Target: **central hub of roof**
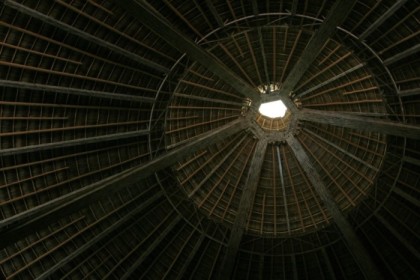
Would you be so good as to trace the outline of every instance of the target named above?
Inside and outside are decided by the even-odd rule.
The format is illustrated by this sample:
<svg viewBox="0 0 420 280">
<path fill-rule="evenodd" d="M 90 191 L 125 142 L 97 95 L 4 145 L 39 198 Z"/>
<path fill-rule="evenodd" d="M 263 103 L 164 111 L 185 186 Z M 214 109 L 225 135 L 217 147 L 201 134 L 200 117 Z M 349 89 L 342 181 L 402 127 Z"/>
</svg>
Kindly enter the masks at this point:
<svg viewBox="0 0 420 280">
<path fill-rule="evenodd" d="M 274 119 L 277 118 L 281 118 L 285 116 L 287 109 L 287 108 L 281 100 L 277 100 L 279 101 L 268 102 L 266 103 L 262 103 L 259 108 L 259 113 L 264 116 L 270 118 Z"/>
<path fill-rule="evenodd" d="M 264 130 L 273 132 L 278 131 L 285 131 L 288 129 L 291 118 L 291 112 L 280 99 L 276 101 L 261 103 L 256 114 L 256 121 Z M 263 95 L 272 94 L 279 90 L 279 84 L 274 83 L 267 85 L 262 85 L 258 87 L 258 90 L 263 97 Z"/>
</svg>

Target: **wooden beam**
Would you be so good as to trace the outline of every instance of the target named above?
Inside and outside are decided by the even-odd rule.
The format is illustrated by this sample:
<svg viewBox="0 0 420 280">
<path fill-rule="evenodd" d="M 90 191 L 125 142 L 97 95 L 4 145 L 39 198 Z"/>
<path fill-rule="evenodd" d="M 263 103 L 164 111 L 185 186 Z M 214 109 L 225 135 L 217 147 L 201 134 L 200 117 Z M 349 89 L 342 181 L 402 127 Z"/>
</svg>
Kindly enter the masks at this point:
<svg viewBox="0 0 420 280">
<path fill-rule="evenodd" d="M 321 83 L 320 83 L 313 87 L 307 90 L 306 91 L 296 95 L 298 97 L 302 97 L 313 91 L 334 81 L 340 78 L 357 70 L 365 66 L 367 64 L 365 63 L 361 63 L 333 77 Z"/>
<path fill-rule="evenodd" d="M 359 40 L 363 40 L 367 37 L 375 30 L 384 22 L 390 17 L 403 5 L 408 1 L 406 0 L 399 0 L 392 6 L 375 21 L 374 23 L 370 24 L 368 28 L 360 35 Z"/>
<path fill-rule="evenodd" d="M 410 156 L 404 156 L 403 159 L 404 162 L 406 162 L 416 165 L 420 167 L 420 159 L 414 158 Z"/>
<path fill-rule="evenodd" d="M 330 125 L 375 132 L 402 137 L 405 137 L 415 139 L 420 139 L 420 126 L 416 125 L 406 124 L 387 120 L 360 116 L 349 114 L 330 111 L 326 111 L 306 109 L 303 109 L 299 112 L 298 119 L 319 123 L 330 124 Z"/>
<path fill-rule="evenodd" d="M 258 14 L 258 7 L 257 0 L 252 0 L 252 8 L 254 16 L 257 16 Z"/>
<path fill-rule="evenodd" d="M 20 81 L 16 81 L 0 80 L 0 86 L 21 89 L 50 92 L 55 93 L 59 93 L 91 97 L 98 98 L 102 98 L 127 101 L 145 103 L 154 103 L 155 99 L 154 98 L 123 94 L 117 93 L 89 90 L 66 87 L 55 86 L 43 84 L 31 83 Z"/>
<path fill-rule="evenodd" d="M 393 190 L 394 194 L 395 193 L 406 200 L 407 201 L 413 204 L 414 206 L 419 207 L 420 207 L 420 200 L 416 198 L 410 194 L 403 190 L 397 187 L 394 187 Z"/>
<path fill-rule="evenodd" d="M 289 257 L 291 258 L 293 273 L 293 280 L 299 280 L 298 266 L 297 267 L 296 256 L 297 255 L 293 254 Z M 299 270 L 302 271 L 300 268 Z"/>
<path fill-rule="evenodd" d="M 210 12 L 214 18 L 217 22 L 218 25 L 221 29 L 224 25 L 224 21 L 223 23 L 222 19 L 216 9 L 213 3 L 213 1 L 209 0 L 205 0 L 206 4 L 208 7 L 210 11 Z"/>
<path fill-rule="evenodd" d="M 208 103 L 217 103 L 231 105 L 239 107 L 242 107 L 243 103 L 239 102 L 228 101 L 226 100 L 211 98 L 200 96 L 192 95 L 181 93 L 174 92 L 173 96 L 178 97 L 189 99 L 204 101 Z"/>
<path fill-rule="evenodd" d="M 420 251 L 418 251 L 418 248 L 413 240 L 411 244 L 401 233 L 395 226 L 396 226 L 394 223 L 392 224 L 388 221 L 381 215 L 377 213 L 376 212 L 375 216 L 388 230 L 392 235 L 393 237 L 397 238 L 406 249 L 412 253 L 414 257 L 418 260 L 420 260 Z M 402 225 L 396 225 L 399 226 L 399 227 Z"/>
<path fill-rule="evenodd" d="M 181 52 L 185 53 L 191 58 L 195 60 L 224 81 L 243 95 L 254 100 L 259 100 L 259 95 L 256 90 L 247 83 L 210 53 L 200 47 L 185 35 L 181 33 L 157 11 L 149 4 L 144 0 L 130 1 L 132 0 L 121 0 L 117 3 L 126 10 L 128 14 L 136 18 L 145 26 L 168 43 Z"/>
<path fill-rule="evenodd" d="M 325 248 L 321 248 L 322 255 L 325 261 L 325 264 L 327 268 L 327 273 L 328 271 L 329 278 L 334 280 L 337 279 L 334 272 L 333 265 L 331 263 L 330 258 Z"/>
<path fill-rule="evenodd" d="M 279 91 L 279 95 L 283 95 L 287 96 L 292 92 L 307 70 L 312 64 L 327 41 L 335 32 L 337 28 L 346 18 L 351 11 L 353 6 L 356 2 L 356 0 L 337 0 L 334 4 L 328 14 L 327 17 L 320 27 L 314 34 L 301 55 L 299 59 L 287 77 Z M 273 101 L 279 99 L 274 95 L 270 97 Z"/>
<path fill-rule="evenodd" d="M 387 59 L 383 62 L 385 66 L 396 62 L 406 57 L 417 53 L 418 54 L 420 50 L 420 44 L 418 44 L 414 46 L 403 51 L 399 52 L 395 55 Z"/>
<path fill-rule="evenodd" d="M 166 73 L 170 71 L 168 68 L 146 59 L 140 56 L 126 50 L 125 49 L 108 42 L 83 31 L 53 18 L 16 2 L 9 0 L 4 0 L 5 5 L 18 11 L 41 21 L 47 24 L 51 25 L 71 34 L 81 38 L 93 44 L 103 47 L 127 58 L 138 63 L 146 66 L 156 70 L 162 72 Z"/>
<path fill-rule="evenodd" d="M 139 214 L 146 209 L 160 198 L 163 197 L 163 193 L 164 192 L 160 191 L 155 194 L 146 201 L 141 203 L 137 208 L 129 212 L 124 216 L 120 219 L 91 239 L 84 243 L 75 250 L 61 259 L 56 263 L 41 274 L 37 276 L 38 280 L 48 279 L 53 276 L 54 273 L 62 267 L 81 255 L 94 246 L 96 246 L 99 242 L 103 242 L 111 234 L 116 230 L 120 229 L 131 221 Z"/>
<path fill-rule="evenodd" d="M 244 187 L 234 223 L 232 227 L 227 247 L 226 253 L 223 260 L 219 276 L 219 279 L 231 279 L 231 274 L 232 274 L 237 254 L 246 225 L 252 207 L 259 182 L 262 165 L 264 161 L 266 151 L 268 142 L 264 139 L 257 142 L 248 172 L 246 183 Z"/>
<path fill-rule="evenodd" d="M 269 74 L 267 63 L 267 58 L 265 49 L 264 44 L 263 38 L 261 30 L 261 26 L 257 28 L 258 34 L 259 42 L 261 53 L 262 61 L 264 68 L 265 79 L 264 79 L 267 86 L 269 86 L 271 82 L 271 80 Z"/>
<path fill-rule="evenodd" d="M 415 88 L 413 89 L 401 90 L 398 92 L 398 96 L 405 97 L 407 96 L 411 96 L 420 95 L 420 88 Z"/>
<path fill-rule="evenodd" d="M 379 172 L 379 169 L 351 153 L 348 150 L 344 149 L 330 141 L 316 133 L 306 128 L 303 128 L 303 131 L 320 140 L 341 152 L 346 155 L 357 161 L 362 164 L 368 167 L 377 172 Z"/>
<path fill-rule="evenodd" d="M 159 156 L 140 166 L 132 168 L 111 176 L 67 194 L 51 200 L 45 203 L 5 219 L 0 222 L 0 249 L 8 245 L 33 232 L 37 229 L 88 206 L 91 202 L 101 198 L 103 195 L 110 195 L 142 180 L 152 175 L 157 171 L 164 169 L 208 146 L 218 142 L 242 130 L 246 127 L 246 122 L 242 119 L 238 119 L 221 127 L 214 130 L 192 138 L 190 142 Z"/>
<path fill-rule="evenodd" d="M 182 216 L 178 215 L 173 220 L 156 238 L 147 248 L 146 250 L 141 253 L 140 257 L 136 259 L 136 260 L 124 274 L 120 279 L 123 280 L 127 279 L 131 279 L 130 277 L 135 271 L 142 263 L 156 248 L 163 240 L 175 227 L 180 221 Z"/>
<path fill-rule="evenodd" d="M 213 177 L 213 175 L 232 155 L 243 143 L 248 137 L 248 135 L 247 134 L 243 134 L 241 138 L 234 138 L 234 142 L 235 144 L 234 146 L 229 148 L 229 150 L 220 150 L 223 151 L 224 157 L 220 160 L 218 160 L 218 163 L 212 168 L 210 172 L 207 173 L 205 177 L 201 179 L 201 180 L 188 195 L 188 199 L 195 195 L 198 190 L 211 178 Z M 206 164 L 207 162 L 203 163 Z"/>
<path fill-rule="evenodd" d="M 294 16 L 296 13 L 298 4 L 298 0 L 293 0 L 292 5 L 291 11 L 291 15 Z"/>
<path fill-rule="evenodd" d="M 300 142 L 293 136 L 289 136 L 287 139 L 287 143 L 294 153 L 295 157 L 306 174 L 309 180 L 333 218 L 341 232 L 347 244 L 347 246 L 367 279 L 382 279 L 380 274 L 369 254 L 357 236 L 355 231 L 347 220 L 337 204 L 317 171 L 313 165 L 309 157 Z"/>
<path fill-rule="evenodd" d="M 26 146 L 14 148 L 2 149 L 0 151 L 0 156 L 5 156 L 16 155 L 26 153 L 42 151 L 47 150 L 63 148 L 102 142 L 115 140 L 119 140 L 148 135 L 150 131 L 148 130 L 139 130 L 137 131 L 125 132 L 106 135 L 96 136 L 76 139 L 43 144 Z"/>
<path fill-rule="evenodd" d="M 205 238 L 205 234 L 203 232 L 200 236 L 200 237 L 195 244 L 193 248 L 190 252 L 188 256 L 183 262 L 182 267 L 177 277 L 177 280 L 180 279 L 185 279 L 185 272 L 188 268 L 191 263 L 196 263 L 196 258 L 195 260 L 196 255 L 202 244 Z"/>
<path fill-rule="evenodd" d="M 280 177 L 281 186 L 283 198 L 283 202 L 286 219 L 287 229 L 287 230 L 290 235 L 290 221 L 289 217 L 288 210 L 287 200 L 285 182 L 284 183 L 283 167 L 281 162 L 281 158 L 279 146 L 277 146 L 276 149 L 277 154 L 278 166 Z M 275 189 L 278 186 L 274 186 Z"/>
</svg>

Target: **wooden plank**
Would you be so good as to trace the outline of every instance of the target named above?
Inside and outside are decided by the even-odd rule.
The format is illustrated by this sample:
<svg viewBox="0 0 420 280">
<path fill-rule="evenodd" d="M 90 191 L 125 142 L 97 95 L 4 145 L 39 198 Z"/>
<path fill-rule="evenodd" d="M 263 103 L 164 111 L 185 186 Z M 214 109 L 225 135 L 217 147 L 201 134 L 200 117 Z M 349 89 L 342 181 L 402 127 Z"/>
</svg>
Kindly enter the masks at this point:
<svg viewBox="0 0 420 280">
<path fill-rule="evenodd" d="M 0 156 L 7 156 L 40 151 L 55 149 L 70 147 L 96 143 L 115 140 L 120 140 L 147 135 L 149 134 L 149 130 L 139 130 L 137 131 L 125 132 L 106 135 L 96 136 L 63 141 L 35 145 L 23 146 L 21 147 L 4 149 L 0 150 Z"/>
<path fill-rule="evenodd" d="M 334 4 L 324 21 L 308 43 L 302 54 L 285 80 L 280 90 L 279 95 L 287 96 L 292 93 L 295 87 L 312 64 L 327 41 L 335 32 L 337 28 L 346 18 L 351 11 L 353 6 L 356 2 L 356 0 L 337 0 Z M 270 101 L 278 100 L 277 95 L 270 95 Z"/>
<path fill-rule="evenodd" d="M 103 242 L 111 234 L 115 231 L 119 229 L 124 225 L 131 221 L 137 215 L 146 209 L 152 204 L 164 195 L 161 191 L 160 191 L 146 201 L 141 203 L 141 205 L 124 216 L 116 222 L 82 245 L 65 257 L 61 259 L 56 263 L 43 272 L 42 274 L 37 276 L 37 280 L 48 279 L 58 270 L 62 267 L 81 255 L 88 250 L 93 246 L 96 246 L 99 242 Z"/>
<path fill-rule="evenodd" d="M 388 120 L 359 116 L 351 114 L 341 113 L 330 111 L 326 111 L 307 109 L 302 109 L 299 113 L 298 117 L 300 120 L 304 120 L 312 122 L 328 124 L 335 126 L 343 127 L 361 130 L 375 132 L 414 139 L 420 139 L 420 126 L 418 125 L 405 124 Z"/>
<path fill-rule="evenodd" d="M 216 58 L 208 52 L 200 47 L 185 35 L 176 30 L 173 25 L 169 22 L 145 0 L 132 1 L 130 0 L 122 0 L 117 3 L 127 11 L 127 13 L 138 19 L 145 26 L 168 43 L 180 51 L 198 62 L 219 77 L 229 85 L 237 90 L 241 94 L 255 100 L 259 100 L 259 95 L 256 90 L 243 80 L 235 73 L 227 67 Z"/>
<path fill-rule="evenodd" d="M 91 97 L 118 100 L 149 103 L 154 103 L 155 99 L 154 98 L 130 95 L 119 93 L 106 92 L 90 90 L 81 89 L 66 87 L 55 86 L 43 84 L 31 83 L 19 81 L 0 80 L 0 86 L 22 89 L 50 92 L 55 93 L 59 93 L 75 95 Z"/>
<path fill-rule="evenodd" d="M 385 66 L 396 62 L 408 56 L 418 53 L 420 50 L 420 44 L 418 44 L 414 46 L 403 51 L 399 52 L 395 55 L 387 59 L 383 62 Z"/>
<path fill-rule="evenodd" d="M 140 166 L 129 169 L 99 181 L 67 194 L 51 200 L 45 203 L 5 219 L 0 222 L 0 249 L 18 240 L 51 222 L 75 212 L 88 206 L 91 202 L 101 198 L 103 195 L 110 195 L 142 180 L 154 174 L 155 172 L 173 165 L 177 162 L 212 144 L 216 143 L 242 130 L 246 127 L 246 123 L 240 118 L 217 129 L 192 138 L 190 142 L 182 146 L 167 152 Z"/>
<path fill-rule="evenodd" d="M 408 1 L 406 0 L 397 0 L 399 1 L 395 2 L 393 6 L 392 6 L 375 21 L 374 23 L 370 24 L 368 28 L 360 35 L 359 40 L 363 40 L 367 37 L 383 23 L 390 17 L 403 5 Z"/>
<path fill-rule="evenodd" d="M 58 28 L 59 28 L 71 34 L 81 38 L 93 44 L 103 47 L 123 56 L 131 60 L 161 72 L 167 73 L 171 70 L 163 66 L 139 56 L 122 48 L 92 35 L 74 27 L 53 18 L 16 2 L 9 0 L 5 0 L 4 3 L 5 5 L 14 9 L 22 13 Z"/>
<path fill-rule="evenodd" d="M 265 139 L 259 140 L 254 151 L 247 177 L 246 184 L 243 190 L 235 220 L 231 230 L 226 252 L 222 264 L 219 276 L 219 279 L 231 279 L 232 274 L 236 258 L 240 245 L 250 211 L 252 207 L 259 182 L 262 165 L 264 161 L 266 151 L 268 143 Z"/>
<path fill-rule="evenodd" d="M 287 143 L 294 153 L 295 156 L 307 176 L 307 177 L 316 191 L 331 215 L 341 232 L 346 242 L 348 247 L 362 271 L 365 275 L 367 279 L 382 279 L 379 272 L 369 254 L 357 236 L 355 231 L 347 220 L 324 183 L 322 179 L 312 163 L 309 157 L 300 142 L 294 136 L 289 136 L 287 139 Z"/>
<path fill-rule="evenodd" d="M 127 279 L 131 279 L 130 277 L 135 271 L 142 263 L 155 249 L 163 240 L 175 227 L 180 221 L 182 218 L 178 215 L 172 221 L 158 236 L 147 248 L 145 251 L 143 251 L 139 258 L 136 259 L 136 260 L 120 279 L 123 280 Z"/>
</svg>

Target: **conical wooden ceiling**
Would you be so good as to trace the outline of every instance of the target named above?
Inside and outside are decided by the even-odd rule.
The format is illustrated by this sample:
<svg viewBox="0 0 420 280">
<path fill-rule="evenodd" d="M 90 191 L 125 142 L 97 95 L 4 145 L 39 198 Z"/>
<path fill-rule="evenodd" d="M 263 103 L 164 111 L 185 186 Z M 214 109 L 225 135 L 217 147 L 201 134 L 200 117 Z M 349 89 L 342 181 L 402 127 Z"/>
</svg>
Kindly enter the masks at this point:
<svg viewBox="0 0 420 280">
<path fill-rule="evenodd" d="M 241 1 L 219 0 L 198 1 L 92 0 L 4 0 L 0 5 L 0 271 L 6 279 L 333 279 L 376 279 L 380 277 L 415 279 L 420 277 L 418 266 L 420 180 L 419 71 L 419 1 L 331 1 Z M 281 100 L 289 107 L 285 117 L 274 119 L 262 116 L 257 110 L 262 102 Z"/>
</svg>

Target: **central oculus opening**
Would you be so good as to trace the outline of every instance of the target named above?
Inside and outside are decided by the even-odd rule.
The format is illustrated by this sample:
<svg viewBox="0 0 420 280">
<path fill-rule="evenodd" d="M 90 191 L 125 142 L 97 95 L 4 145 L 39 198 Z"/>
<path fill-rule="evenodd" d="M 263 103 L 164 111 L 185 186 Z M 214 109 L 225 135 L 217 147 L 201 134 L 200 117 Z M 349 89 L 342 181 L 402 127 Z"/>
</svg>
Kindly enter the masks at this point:
<svg viewBox="0 0 420 280">
<path fill-rule="evenodd" d="M 281 100 L 276 101 L 264 103 L 260 104 L 259 110 L 260 114 L 266 117 L 274 119 L 275 118 L 280 118 L 285 116 L 287 109 L 287 108 Z"/>
</svg>

